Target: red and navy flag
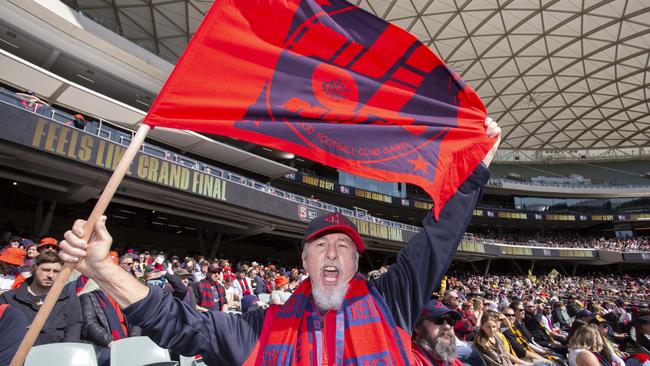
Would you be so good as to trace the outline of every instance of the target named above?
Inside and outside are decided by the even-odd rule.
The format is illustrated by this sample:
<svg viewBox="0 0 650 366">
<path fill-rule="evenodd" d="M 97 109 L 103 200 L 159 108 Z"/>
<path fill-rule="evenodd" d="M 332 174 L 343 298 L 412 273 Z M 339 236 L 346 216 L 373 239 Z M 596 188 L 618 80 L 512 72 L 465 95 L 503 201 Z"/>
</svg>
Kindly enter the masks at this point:
<svg viewBox="0 0 650 366">
<path fill-rule="evenodd" d="M 342 0 L 220 0 L 215 2 L 153 104 L 145 121 L 148 125 L 176 128 L 227 136 L 290 152 L 353 174 L 379 180 L 413 183 L 421 187 L 432 196 L 436 218 L 445 203 L 480 162 L 495 141 L 485 135 L 485 108 L 477 94 L 434 53 L 409 33 Z"/>
</svg>

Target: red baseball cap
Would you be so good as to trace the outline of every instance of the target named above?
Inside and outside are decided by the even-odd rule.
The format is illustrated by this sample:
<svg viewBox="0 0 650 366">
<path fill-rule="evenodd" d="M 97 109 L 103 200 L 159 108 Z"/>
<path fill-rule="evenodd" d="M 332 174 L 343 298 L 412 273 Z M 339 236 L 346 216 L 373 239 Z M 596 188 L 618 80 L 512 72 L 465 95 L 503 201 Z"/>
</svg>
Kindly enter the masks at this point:
<svg viewBox="0 0 650 366">
<path fill-rule="evenodd" d="M 275 287 L 278 288 L 284 285 L 285 284 L 289 283 L 289 281 L 287 277 L 283 276 L 279 276 L 275 278 Z"/>
<path fill-rule="evenodd" d="M 356 226 L 347 218 L 340 213 L 328 213 L 314 218 L 309 224 L 301 243 L 302 248 L 306 242 L 327 234 L 339 232 L 348 235 L 354 243 L 359 253 L 363 253 L 365 250 L 365 246 Z"/>
<path fill-rule="evenodd" d="M 39 242 L 38 248 L 45 246 L 51 245 L 52 246 L 57 246 L 58 248 L 58 244 L 57 240 L 51 237 L 44 237 L 46 238 L 42 238 Z"/>
<path fill-rule="evenodd" d="M 24 266 L 24 258 L 26 254 L 22 249 L 18 248 L 9 247 L 0 253 L 0 261 L 13 265 L 18 266 Z"/>
</svg>

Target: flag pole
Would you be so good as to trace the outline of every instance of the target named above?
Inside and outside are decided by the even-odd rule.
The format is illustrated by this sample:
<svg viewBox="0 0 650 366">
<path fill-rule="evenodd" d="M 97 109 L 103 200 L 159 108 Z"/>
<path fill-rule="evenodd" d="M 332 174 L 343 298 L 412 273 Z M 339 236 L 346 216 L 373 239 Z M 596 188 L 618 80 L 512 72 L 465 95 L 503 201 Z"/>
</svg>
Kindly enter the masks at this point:
<svg viewBox="0 0 650 366">
<path fill-rule="evenodd" d="M 83 239 L 87 241 L 90 239 L 96 222 L 102 216 L 111 200 L 119 185 L 123 179 L 150 129 L 149 125 L 142 123 L 139 127 L 134 137 L 119 162 L 107 184 L 88 218 L 84 227 L 84 234 Z M 65 263 L 62 270 L 56 278 L 34 320 L 30 326 L 17 351 L 9 366 L 22 366 L 30 350 L 39 334 L 75 267 L 74 263 Z"/>
</svg>

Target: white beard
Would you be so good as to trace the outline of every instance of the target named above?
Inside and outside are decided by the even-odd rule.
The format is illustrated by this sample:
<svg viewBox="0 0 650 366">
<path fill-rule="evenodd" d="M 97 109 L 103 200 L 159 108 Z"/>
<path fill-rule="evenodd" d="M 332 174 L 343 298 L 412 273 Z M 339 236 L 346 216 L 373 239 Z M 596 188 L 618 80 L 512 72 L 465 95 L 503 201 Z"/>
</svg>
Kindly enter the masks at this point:
<svg viewBox="0 0 650 366">
<path fill-rule="evenodd" d="M 332 310 L 340 308 L 347 292 L 349 286 L 348 282 L 338 284 L 335 288 L 331 290 L 327 290 L 320 285 L 313 281 L 312 282 L 312 294 L 316 303 L 317 307 L 321 310 Z"/>
<path fill-rule="evenodd" d="M 453 359 L 457 357 L 457 349 L 455 339 L 442 338 L 438 337 L 433 348 L 433 352 L 443 361 L 449 362 L 453 360 Z"/>
<path fill-rule="evenodd" d="M 431 337 L 429 333 L 426 333 L 422 336 L 416 338 L 416 343 L 423 349 L 429 353 L 433 358 L 447 362 L 451 361 L 457 357 L 456 339 L 451 330 L 450 338 L 442 337 L 439 335 L 435 337 Z"/>
</svg>

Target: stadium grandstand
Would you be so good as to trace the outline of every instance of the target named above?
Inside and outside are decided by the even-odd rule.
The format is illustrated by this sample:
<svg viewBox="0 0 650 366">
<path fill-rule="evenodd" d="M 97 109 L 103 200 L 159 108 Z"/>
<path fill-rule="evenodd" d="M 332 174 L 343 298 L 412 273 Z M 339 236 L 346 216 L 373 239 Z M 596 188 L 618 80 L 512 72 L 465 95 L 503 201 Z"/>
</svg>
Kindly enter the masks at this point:
<svg viewBox="0 0 650 366">
<path fill-rule="evenodd" d="M 621 352 L 631 352 L 637 340 L 630 338 L 631 314 L 648 316 L 650 297 L 650 100 L 650 2 L 617 0 L 505 1 L 469 0 L 355 0 L 351 3 L 412 33 L 442 58 L 480 95 L 490 115 L 502 127 L 502 144 L 489 169 L 491 174 L 442 286 L 457 293 L 467 302 L 478 299 L 482 307 L 502 310 L 511 300 L 537 305 L 578 300 L 592 313 L 618 314 L 611 325 Z M 142 120 L 213 2 L 198 0 L 2 0 L 0 10 L 0 246 L 9 248 L 16 240 L 27 253 L 23 276 L 30 276 L 29 246 L 49 246 L 48 238 L 59 242 L 75 219 L 87 217 Z M 280 277 L 287 279 L 292 290 L 305 277 L 300 263 L 301 241 L 311 219 L 327 213 L 340 213 L 355 223 L 367 247 L 358 267 L 370 277 L 382 276 L 408 241 L 415 237 L 434 203 L 420 187 L 400 182 L 380 182 L 346 173 L 289 153 L 232 138 L 164 128 L 152 129 L 106 212 L 116 257 L 138 278 L 155 286 L 161 283 L 151 272 L 170 273 L 186 270 L 190 280 L 202 280 L 213 266 L 255 279 L 255 268 L 265 289 L 256 301 L 266 307 Z M 246 312 L 241 299 L 229 302 L 227 311 Z M 99 363 L 109 364 L 97 340 L 84 339 L 95 344 Z M 1 293 L 13 289 L 3 273 Z M 180 365 L 202 364 L 181 356 Z"/>
</svg>

